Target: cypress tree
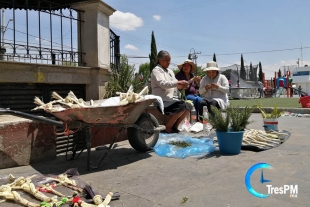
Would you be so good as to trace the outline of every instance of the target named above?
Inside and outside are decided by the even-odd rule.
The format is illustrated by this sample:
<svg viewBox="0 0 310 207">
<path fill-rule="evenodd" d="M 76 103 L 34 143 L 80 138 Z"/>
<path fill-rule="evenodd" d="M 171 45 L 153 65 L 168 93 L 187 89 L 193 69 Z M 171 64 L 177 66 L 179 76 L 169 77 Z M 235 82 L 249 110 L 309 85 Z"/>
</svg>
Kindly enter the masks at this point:
<svg viewBox="0 0 310 207">
<path fill-rule="evenodd" d="M 263 79 L 263 75 L 261 62 L 259 62 L 259 81 L 261 81 L 262 83 Z"/>
<path fill-rule="evenodd" d="M 150 64 L 150 73 L 151 73 L 153 69 L 157 64 L 157 51 L 155 38 L 154 33 L 152 30 L 151 46 L 151 54 L 149 54 Z"/>
<path fill-rule="evenodd" d="M 246 73 L 244 65 L 243 55 L 241 53 L 241 62 L 240 77 L 241 79 L 246 80 Z"/>
<path fill-rule="evenodd" d="M 216 58 L 215 52 L 213 56 L 213 60 L 215 63 L 216 61 L 217 63 Z"/>
<path fill-rule="evenodd" d="M 249 79 L 250 81 L 254 81 L 254 73 L 253 69 L 252 62 L 250 62 L 250 68 L 249 75 Z"/>
<path fill-rule="evenodd" d="M 278 72 L 278 77 L 281 77 L 282 76 L 280 68 Z"/>
</svg>

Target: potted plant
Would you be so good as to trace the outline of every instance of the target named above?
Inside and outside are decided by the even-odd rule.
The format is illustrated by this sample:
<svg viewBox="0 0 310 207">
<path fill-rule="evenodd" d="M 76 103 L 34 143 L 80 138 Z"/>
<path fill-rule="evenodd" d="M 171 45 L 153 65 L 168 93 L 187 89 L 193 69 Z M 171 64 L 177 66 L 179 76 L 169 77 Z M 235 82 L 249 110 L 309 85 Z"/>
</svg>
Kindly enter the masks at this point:
<svg viewBox="0 0 310 207">
<path fill-rule="evenodd" d="M 246 107 L 242 108 L 236 107 L 229 107 L 226 109 L 226 113 L 222 113 L 220 110 L 213 106 L 212 107 L 212 111 L 215 113 L 213 117 L 210 113 L 208 120 L 215 130 L 216 132 L 220 152 L 224 154 L 228 154 L 233 155 L 240 153 L 244 131 L 247 125 L 251 123 L 249 120 L 253 110 L 253 107 Z"/>
<path fill-rule="evenodd" d="M 270 112 L 272 113 L 266 113 L 266 112 L 262 107 L 261 105 L 257 105 L 257 107 L 261 112 L 261 114 L 263 118 L 263 123 L 264 123 L 263 127 L 264 127 L 266 131 L 273 130 L 278 130 L 278 118 L 282 116 L 282 111 L 277 108 L 277 106 L 274 106 L 272 111 Z"/>
</svg>

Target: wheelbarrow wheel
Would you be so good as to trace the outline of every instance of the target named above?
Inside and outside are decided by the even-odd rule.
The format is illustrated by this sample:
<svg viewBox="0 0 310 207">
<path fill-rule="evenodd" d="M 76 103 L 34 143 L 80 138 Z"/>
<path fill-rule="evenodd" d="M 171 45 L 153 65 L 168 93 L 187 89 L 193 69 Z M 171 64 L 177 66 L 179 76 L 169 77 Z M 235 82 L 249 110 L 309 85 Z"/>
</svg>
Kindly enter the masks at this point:
<svg viewBox="0 0 310 207">
<path fill-rule="evenodd" d="M 127 133 L 128 131 L 128 140 L 131 146 L 136 150 L 140 152 L 145 152 L 151 150 L 153 146 L 154 147 L 158 140 L 159 136 L 159 132 L 153 132 L 149 133 L 145 132 L 133 127 L 129 127 Z M 146 113 L 142 113 L 138 119 L 134 124 L 144 129 L 152 129 L 159 126 L 159 124 L 157 120 L 152 114 Z"/>
</svg>

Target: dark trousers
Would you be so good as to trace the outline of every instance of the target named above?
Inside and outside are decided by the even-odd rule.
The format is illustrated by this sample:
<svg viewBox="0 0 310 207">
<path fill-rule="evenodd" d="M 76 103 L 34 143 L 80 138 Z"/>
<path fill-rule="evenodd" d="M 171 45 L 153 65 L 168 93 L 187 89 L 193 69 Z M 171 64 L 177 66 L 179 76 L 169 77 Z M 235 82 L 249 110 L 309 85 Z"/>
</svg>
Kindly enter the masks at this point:
<svg viewBox="0 0 310 207">
<path fill-rule="evenodd" d="M 199 109 L 199 120 L 202 120 L 203 112 L 203 107 L 206 106 L 207 106 L 208 110 L 209 113 L 213 116 L 214 116 L 214 112 L 212 112 L 211 107 L 212 105 L 216 107 L 218 109 L 220 109 L 220 107 L 217 101 L 215 100 L 208 101 L 204 99 L 200 102 Z"/>
</svg>

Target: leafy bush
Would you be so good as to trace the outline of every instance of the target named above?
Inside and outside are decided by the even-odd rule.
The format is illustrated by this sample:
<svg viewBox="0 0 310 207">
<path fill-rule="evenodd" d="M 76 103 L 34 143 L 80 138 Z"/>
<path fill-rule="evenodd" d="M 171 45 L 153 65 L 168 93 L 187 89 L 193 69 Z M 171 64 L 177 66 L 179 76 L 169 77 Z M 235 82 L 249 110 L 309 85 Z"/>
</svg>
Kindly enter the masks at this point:
<svg viewBox="0 0 310 207">
<path fill-rule="evenodd" d="M 227 132 L 230 128 L 232 132 L 233 131 L 243 131 L 246 127 L 247 125 L 251 123 L 249 120 L 250 117 L 254 108 L 252 107 L 238 108 L 240 107 L 229 107 L 226 109 L 226 113 L 223 113 L 218 109 L 214 106 L 211 106 L 211 110 L 215 113 L 213 117 L 209 112 L 209 118 L 208 120 L 213 127 L 214 128 L 218 131 L 223 132 Z"/>
</svg>

